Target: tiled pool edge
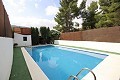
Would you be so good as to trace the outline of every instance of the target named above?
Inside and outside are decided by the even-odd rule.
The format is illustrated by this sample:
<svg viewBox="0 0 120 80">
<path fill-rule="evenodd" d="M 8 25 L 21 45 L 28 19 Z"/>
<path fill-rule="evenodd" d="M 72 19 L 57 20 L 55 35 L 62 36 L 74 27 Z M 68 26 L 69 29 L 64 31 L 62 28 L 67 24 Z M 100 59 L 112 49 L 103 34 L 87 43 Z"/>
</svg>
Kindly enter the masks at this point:
<svg viewBox="0 0 120 80">
<path fill-rule="evenodd" d="M 89 50 L 85 49 L 84 48 L 80 49 L 80 46 L 79 48 L 77 47 L 62 45 L 54 45 L 56 46 L 60 46 L 76 49 L 81 50 L 83 50 L 97 53 L 104 54 L 108 55 L 108 57 L 107 57 L 100 63 L 92 70 L 95 74 L 97 78 L 97 80 L 119 80 L 120 78 L 120 72 L 119 74 L 120 68 L 120 55 L 118 54 L 119 55 L 115 54 L 111 54 L 104 51 L 93 50 Z M 82 80 L 93 80 L 93 75 L 90 74 L 92 73 L 88 73 L 85 77 L 84 76 Z"/>
<path fill-rule="evenodd" d="M 21 49 L 22 52 L 27 65 L 32 78 L 32 80 L 50 80 L 48 78 L 44 73 L 35 62 L 29 54 L 25 49 L 23 46 Z"/>
<path fill-rule="evenodd" d="M 103 51 L 94 50 L 86 49 L 78 47 L 69 46 L 63 45 L 52 45 L 55 46 L 60 46 L 68 48 L 72 48 L 74 50 L 79 50 L 89 52 L 95 53 L 99 53 L 99 54 L 108 56 L 112 54 L 108 53 L 104 52 L 106 51 L 101 52 Z"/>
<path fill-rule="evenodd" d="M 59 46 L 63 46 L 73 48 L 83 50 L 95 52 L 97 52 L 106 53 L 104 54 L 109 53 L 106 55 L 115 54 L 120 55 L 120 53 L 118 52 L 113 52 L 109 51 L 101 50 L 90 48 L 81 47 L 71 46 L 65 45 L 55 44 L 53 45 Z"/>
<path fill-rule="evenodd" d="M 97 78 L 97 80 L 119 80 L 120 78 L 120 72 L 119 74 L 120 68 L 120 63 L 119 59 L 120 61 L 120 56 L 119 55 L 115 55 L 114 54 L 110 55 L 106 58 L 92 70 L 95 74 Z M 88 73 L 85 77 L 84 76 L 82 80 L 92 80 L 93 79 L 93 75 L 90 73 Z"/>
<path fill-rule="evenodd" d="M 97 80 L 119 80 L 120 76 L 120 72 L 119 74 L 120 68 L 119 69 L 120 65 L 120 60 L 119 62 L 120 58 L 120 55 L 110 54 L 108 54 L 110 55 L 106 58 L 99 64 L 93 69 L 93 71 L 96 75 L 97 76 Z M 92 80 L 93 78 L 94 77 L 90 75 L 92 74 L 88 74 L 81 80 Z M 39 80 L 42 79 L 40 80 L 45 80 L 40 78 Z M 97 52 L 99 52 L 98 50 Z M 37 80 L 36 78 L 35 80 Z"/>
</svg>

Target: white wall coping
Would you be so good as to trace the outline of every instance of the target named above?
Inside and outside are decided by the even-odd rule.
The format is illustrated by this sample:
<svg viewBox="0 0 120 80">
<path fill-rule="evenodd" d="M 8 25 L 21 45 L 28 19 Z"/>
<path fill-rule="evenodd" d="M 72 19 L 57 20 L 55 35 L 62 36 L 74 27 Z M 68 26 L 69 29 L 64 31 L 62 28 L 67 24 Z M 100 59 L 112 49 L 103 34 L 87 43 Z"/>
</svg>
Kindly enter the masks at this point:
<svg viewBox="0 0 120 80">
<path fill-rule="evenodd" d="M 88 41 L 76 41 L 62 40 L 55 40 L 55 42 L 53 43 L 60 45 L 73 46 L 77 47 L 81 47 L 86 48 L 99 50 L 111 52 L 120 53 L 120 43 L 114 43 L 106 42 L 102 42 Z"/>
<path fill-rule="evenodd" d="M 32 79 L 33 80 L 50 80 L 48 78 L 37 64 L 32 58 L 29 54 L 25 49 L 23 46 L 21 49 L 25 60 L 28 67 L 29 72 L 30 72 Z"/>
</svg>

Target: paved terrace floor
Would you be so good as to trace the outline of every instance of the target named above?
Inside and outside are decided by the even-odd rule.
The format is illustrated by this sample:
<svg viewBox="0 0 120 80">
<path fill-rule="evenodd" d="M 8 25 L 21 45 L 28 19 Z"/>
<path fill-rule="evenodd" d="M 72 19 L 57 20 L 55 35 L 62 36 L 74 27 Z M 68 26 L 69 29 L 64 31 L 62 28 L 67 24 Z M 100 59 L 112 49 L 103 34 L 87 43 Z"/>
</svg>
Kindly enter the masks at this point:
<svg viewBox="0 0 120 80">
<path fill-rule="evenodd" d="M 25 61 L 22 53 L 20 48 L 14 48 L 13 61 L 13 63 L 11 73 L 9 80 L 32 80 L 29 72 Z"/>
</svg>

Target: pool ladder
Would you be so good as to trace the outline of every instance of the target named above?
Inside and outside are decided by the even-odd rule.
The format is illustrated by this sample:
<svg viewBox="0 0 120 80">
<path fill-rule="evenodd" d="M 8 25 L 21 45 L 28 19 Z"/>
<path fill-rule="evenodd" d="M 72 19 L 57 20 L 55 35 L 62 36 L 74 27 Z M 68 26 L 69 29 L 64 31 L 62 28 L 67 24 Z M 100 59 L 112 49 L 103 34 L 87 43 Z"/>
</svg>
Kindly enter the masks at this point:
<svg viewBox="0 0 120 80">
<path fill-rule="evenodd" d="M 80 70 L 76 76 L 72 75 L 67 79 L 70 80 L 73 78 L 73 80 L 79 80 L 78 75 L 80 75 L 82 72 L 83 71 L 87 70 L 93 74 L 94 78 L 94 80 L 96 80 L 96 77 L 93 71 L 88 68 L 84 68 Z"/>
</svg>

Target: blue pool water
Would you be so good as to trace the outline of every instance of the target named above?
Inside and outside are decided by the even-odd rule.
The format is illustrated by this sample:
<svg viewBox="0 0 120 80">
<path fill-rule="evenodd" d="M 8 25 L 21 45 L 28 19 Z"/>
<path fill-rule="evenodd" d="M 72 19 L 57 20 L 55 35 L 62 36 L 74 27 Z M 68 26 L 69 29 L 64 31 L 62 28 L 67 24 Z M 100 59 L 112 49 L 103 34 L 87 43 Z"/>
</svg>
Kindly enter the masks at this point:
<svg viewBox="0 0 120 80">
<path fill-rule="evenodd" d="M 40 47 L 33 47 L 32 49 L 30 48 L 26 48 L 26 49 L 29 53 L 30 55 L 42 70 L 46 75 L 49 79 L 50 80 L 67 80 L 70 75 L 75 75 L 83 68 L 87 68 L 92 69 L 98 65 L 106 56 L 107 55 L 104 55 L 96 53 L 89 52 L 80 50 L 76 50 L 72 49 L 59 46 L 55 47 L 57 46 L 44 46 Z M 88 72 L 85 72 L 83 73 L 79 76 L 79 78 L 83 78 Z"/>
</svg>

